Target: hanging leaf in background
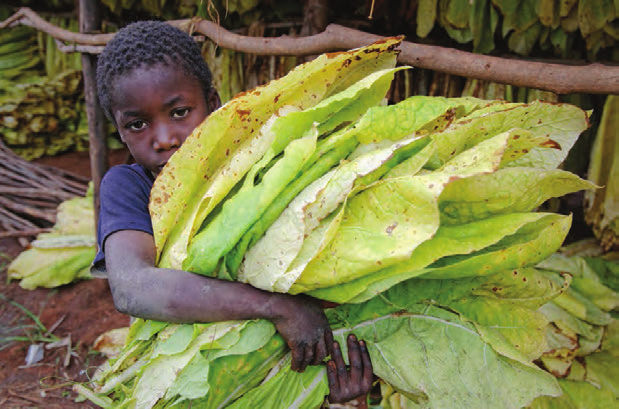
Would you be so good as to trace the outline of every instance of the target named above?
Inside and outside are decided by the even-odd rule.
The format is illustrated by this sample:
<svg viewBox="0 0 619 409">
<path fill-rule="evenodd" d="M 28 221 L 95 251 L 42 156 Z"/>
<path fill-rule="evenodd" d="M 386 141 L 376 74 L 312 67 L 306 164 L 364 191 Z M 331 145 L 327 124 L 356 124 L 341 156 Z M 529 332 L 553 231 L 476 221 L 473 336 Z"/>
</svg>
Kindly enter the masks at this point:
<svg viewBox="0 0 619 409">
<path fill-rule="evenodd" d="M 594 192 L 587 192 L 585 196 L 585 215 L 587 222 L 591 225 L 596 236 L 602 243 L 603 247 L 609 250 L 617 248 L 619 232 L 619 159 L 619 141 L 617 137 L 617 120 L 619 113 L 619 97 L 610 94 L 606 100 L 602 117 L 591 153 L 591 160 L 588 173 L 590 180 L 602 187 Z"/>
<path fill-rule="evenodd" d="M 516 31 L 520 32 L 524 31 L 533 25 L 537 20 L 537 15 L 535 11 L 536 3 L 534 0 L 518 0 L 514 1 L 508 0 L 492 0 L 493 4 L 498 7 L 503 17 L 502 30 L 502 36 L 507 37 L 511 31 Z"/>
<path fill-rule="evenodd" d="M 437 16 L 437 12 L 438 0 L 420 0 L 418 6 L 416 23 L 417 21 L 417 27 L 416 32 L 419 37 L 425 37 L 431 32 L 436 20 Z"/>
<path fill-rule="evenodd" d="M 498 14 L 495 9 L 491 4 L 490 0 L 477 0 L 472 3 L 472 7 L 469 24 L 473 35 L 473 51 L 479 53 L 485 54 L 491 52 L 494 48 L 494 34 L 498 21 Z"/>
<path fill-rule="evenodd" d="M 447 32 L 451 38 L 461 43 L 467 43 L 473 39 L 473 35 L 469 25 L 470 19 L 470 6 L 468 0 L 439 0 L 439 21 L 441 25 Z"/>
</svg>

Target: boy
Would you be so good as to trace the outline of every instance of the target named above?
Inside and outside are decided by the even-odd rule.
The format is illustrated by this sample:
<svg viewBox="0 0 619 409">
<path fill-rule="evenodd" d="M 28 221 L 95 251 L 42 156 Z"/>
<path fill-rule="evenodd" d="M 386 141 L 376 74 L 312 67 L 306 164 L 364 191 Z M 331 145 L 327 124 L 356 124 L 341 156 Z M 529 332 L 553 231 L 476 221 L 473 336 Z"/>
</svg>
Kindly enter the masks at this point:
<svg viewBox="0 0 619 409">
<path fill-rule="evenodd" d="M 211 82 L 211 75 L 194 40 L 182 31 L 163 22 L 137 22 L 119 31 L 100 56 L 97 69 L 98 94 L 102 107 L 117 128 L 137 164 L 113 167 L 104 177 L 101 187 L 101 206 L 97 237 L 99 248 L 93 268 L 106 272 L 117 310 L 133 316 L 162 321 L 185 323 L 264 318 L 272 321 L 292 351 L 292 369 L 302 371 L 309 365 L 319 365 L 329 353 L 333 358 L 327 365 L 331 402 L 343 402 L 368 393 L 372 380 L 372 368 L 365 344 L 352 336 L 348 338 L 350 372 L 346 367 L 321 307 L 308 297 L 266 292 L 242 283 L 224 281 L 177 270 L 163 269 L 155 267 L 155 247 L 148 205 L 150 191 L 155 178 L 171 156 L 199 123 L 222 104 Z"/>
</svg>

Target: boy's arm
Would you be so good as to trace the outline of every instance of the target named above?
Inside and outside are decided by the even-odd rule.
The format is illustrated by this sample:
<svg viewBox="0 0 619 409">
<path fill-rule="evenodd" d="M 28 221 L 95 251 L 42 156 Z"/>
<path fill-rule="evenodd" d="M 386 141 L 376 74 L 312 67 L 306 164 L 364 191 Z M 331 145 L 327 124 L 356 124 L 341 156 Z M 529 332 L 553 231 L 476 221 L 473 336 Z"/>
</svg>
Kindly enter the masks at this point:
<svg viewBox="0 0 619 409">
<path fill-rule="evenodd" d="M 137 317 L 162 321 L 185 323 L 264 318 L 273 322 L 292 351 L 292 370 L 303 371 L 308 364 L 317 365 L 331 352 L 333 337 L 322 308 L 309 297 L 267 292 L 243 283 L 220 280 L 182 271 L 155 267 L 155 246 L 153 236 L 144 232 L 132 230 L 123 230 L 110 234 L 105 242 L 105 256 L 109 282 L 116 307 L 121 312 Z"/>
</svg>

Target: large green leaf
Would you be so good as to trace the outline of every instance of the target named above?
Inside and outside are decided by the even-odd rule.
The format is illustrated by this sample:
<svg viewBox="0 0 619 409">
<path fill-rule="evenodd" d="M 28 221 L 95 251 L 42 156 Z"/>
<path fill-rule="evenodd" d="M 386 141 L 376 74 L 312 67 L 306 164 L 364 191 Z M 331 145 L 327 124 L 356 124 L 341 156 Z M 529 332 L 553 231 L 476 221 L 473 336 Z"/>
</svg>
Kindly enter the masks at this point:
<svg viewBox="0 0 619 409">
<path fill-rule="evenodd" d="M 342 222 L 335 236 L 307 266 L 292 288 L 292 292 L 302 292 L 322 287 L 329 287 L 341 283 L 345 283 L 410 258 L 411 252 L 421 243 L 431 238 L 438 227 L 435 210 L 435 201 L 445 185 L 456 179 L 494 171 L 498 168 L 508 147 L 513 135 L 507 132 L 483 141 L 458 155 L 435 172 L 418 176 L 410 175 L 392 179 L 386 179 L 360 193 L 350 200 L 346 207 Z M 390 201 L 381 201 L 382 197 L 391 197 Z"/>
<path fill-rule="evenodd" d="M 548 199 L 585 189 L 594 189 L 595 185 L 569 172 L 558 170 L 551 170 L 527 168 L 504 168 L 493 173 L 475 176 L 454 181 L 446 186 L 439 198 L 439 206 L 441 213 L 441 222 L 447 224 L 458 224 L 486 218 L 491 215 L 524 212 L 534 209 Z"/>
<path fill-rule="evenodd" d="M 397 152 L 407 150 L 411 144 L 423 146 L 427 141 L 410 138 L 404 141 L 393 143 L 387 148 L 373 150 L 343 164 L 316 181 L 296 197 L 265 234 L 247 253 L 239 275 L 241 281 L 248 282 L 259 288 L 272 291 L 286 292 L 302 272 L 304 265 L 298 266 L 291 271 L 289 267 L 301 250 L 305 238 L 317 227 L 320 222 L 330 214 L 343 202 L 358 184 L 359 179 L 367 180 L 368 176 L 378 172 L 382 166 L 397 158 Z M 415 150 L 421 149 L 414 146 Z"/>
<path fill-rule="evenodd" d="M 438 260 L 451 255 L 459 255 L 474 254 L 486 248 L 499 242 L 506 237 L 515 234 L 526 225 L 538 223 L 547 216 L 540 213 L 515 214 L 498 216 L 467 224 L 450 226 L 441 226 L 434 237 L 423 243 L 413 251 L 410 259 L 381 270 L 373 274 L 328 288 L 318 289 L 310 292 L 314 297 L 340 302 L 360 302 L 371 298 L 397 283 L 423 274 L 427 272 L 427 267 Z M 477 275 L 479 271 L 471 270 L 468 274 Z M 468 272 L 463 270 L 461 274 Z"/>
<path fill-rule="evenodd" d="M 527 404 L 539 395 L 557 396 L 560 391 L 553 377 L 539 369 L 521 364 L 499 355 L 482 339 L 473 326 L 459 319 L 457 315 L 432 306 L 413 305 L 406 310 L 374 319 L 362 321 L 354 321 L 354 311 L 349 311 L 350 327 L 334 331 L 334 336 L 342 343 L 348 332 L 353 332 L 367 343 L 375 373 L 398 390 L 410 396 L 427 399 L 429 408 L 519 408 Z M 399 300 L 388 300 L 395 303 Z"/>
<path fill-rule="evenodd" d="M 536 311 L 538 307 L 562 293 L 567 288 L 568 282 L 555 274 L 545 274 L 532 268 L 524 268 L 496 274 L 489 277 L 480 277 L 456 280 L 434 280 L 412 279 L 395 288 L 408 294 L 412 299 L 429 300 L 458 313 L 466 320 L 474 324 L 483 339 L 499 353 L 527 365 L 532 365 L 533 360 L 539 358 L 546 349 L 545 334 L 547 321 L 542 314 Z"/>
<path fill-rule="evenodd" d="M 371 106 L 375 105 L 383 98 L 393 78 L 395 68 L 372 73 L 343 91 L 324 100 L 315 106 L 304 111 L 292 112 L 276 119 L 268 129 L 268 133 L 272 134 L 272 143 L 265 155 L 248 173 L 242 188 L 233 197 L 226 200 L 220 213 L 191 240 L 188 257 L 183 263 L 183 269 L 204 274 L 212 274 L 220 259 L 240 240 L 242 236 L 292 180 L 296 179 L 303 169 L 311 165 L 311 161 L 319 158 L 314 154 L 315 146 L 310 148 L 307 144 L 295 139 L 303 135 L 313 134 L 315 138 L 324 133 L 330 131 L 342 123 L 355 120 Z M 278 161 L 263 177 L 261 182 L 254 186 L 254 175 L 283 150 L 284 158 Z M 221 231 L 227 231 L 226 237 L 221 236 Z"/>
<path fill-rule="evenodd" d="M 158 333 L 155 341 L 148 340 L 140 342 L 150 346 L 147 351 L 142 351 L 141 363 L 139 367 L 130 366 L 126 371 L 122 381 L 132 380 L 133 387 L 123 403 L 133 405 L 137 408 L 150 408 L 161 402 L 180 401 L 205 397 L 212 386 L 220 394 L 215 400 L 231 394 L 238 397 L 235 391 L 246 390 L 256 385 L 264 375 L 278 360 L 272 356 L 281 355 L 285 348 L 280 338 L 272 339 L 275 332 L 274 326 L 269 321 L 259 320 L 257 321 L 234 321 L 206 324 L 168 326 Z M 238 380 L 243 380 L 244 385 L 225 383 L 225 392 L 217 377 L 215 384 L 211 380 L 209 367 L 211 363 L 229 356 L 237 356 L 236 362 L 225 360 L 215 368 L 222 370 L 236 364 L 244 369 L 236 374 Z M 105 393 L 120 387 L 120 391 L 124 391 L 121 384 L 110 376 L 106 384 L 101 385 L 100 392 Z"/>
<path fill-rule="evenodd" d="M 321 153 L 319 157 L 311 167 L 305 170 L 283 190 L 267 208 L 262 215 L 241 238 L 230 252 L 225 256 L 226 266 L 232 277 L 238 277 L 240 265 L 248 248 L 254 246 L 267 230 L 278 218 L 293 199 L 300 195 L 302 191 L 336 165 L 349 154 L 357 144 L 356 139 L 342 137 L 340 143 L 335 144 L 331 150 L 320 151 L 327 148 L 323 145 L 340 135 L 339 133 L 326 139 L 322 145 L 317 147 L 315 153 Z M 351 134 L 346 129 L 342 134 Z M 308 162 L 312 161 L 311 157 Z"/>
<path fill-rule="evenodd" d="M 413 96 L 395 105 L 374 107 L 368 110 L 355 127 L 357 139 L 362 143 L 378 142 L 385 139 L 394 140 L 399 140 L 419 130 L 429 127 L 428 131 L 435 131 L 433 122 L 446 114 L 448 119 L 440 129 L 451 123 L 455 119 L 467 115 L 474 110 L 492 103 L 491 102 L 473 98 L 452 98 L 417 96 Z"/>
<path fill-rule="evenodd" d="M 430 302 L 456 312 L 464 319 L 474 324 L 483 339 L 499 353 L 527 365 L 532 365 L 532 361 L 540 357 L 546 347 L 544 333 L 546 329 L 547 321 L 544 316 L 536 311 L 538 307 L 562 293 L 568 285 L 568 281 L 555 274 L 547 274 L 532 268 L 524 268 L 518 270 L 502 272 L 488 277 L 479 277 L 451 280 L 434 280 L 412 279 L 395 286 L 390 289 L 380 297 L 395 303 L 401 310 L 406 308 L 399 300 L 406 299 L 408 303 Z"/>
<path fill-rule="evenodd" d="M 438 148 L 438 154 L 441 161 L 446 162 L 454 156 L 488 138 L 515 128 L 527 130 L 534 136 L 546 137 L 555 143 L 548 143 L 546 147 L 536 147 L 517 160 L 511 162 L 510 166 L 519 167 L 523 166 L 550 169 L 556 168 L 565 158 L 579 135 L 588 125 L 588 118 L 586 113 L 575 106 L 564 104 L 553 104 L 537 101 L 530 104 L 525 104 L 478 116 L 474 115 L 470 118 L 462 118 L 444 131 L 433 136 Z"/>
<path fill-rule="evenodd" d="M 578 335 L 587 338 L 595 338 L 595 330 L 594 326 L 574 316 L 554 302 L 550 302 L 540 307 L 540 311 L 547 317 L 548 321 L 552 322 L 567 336 L 575 339 Z"/>
<path fill-rule="evenodd" d="M 378 270 L 385 266 L 408 258 L 413 250 L 421 243 L 432 237 L 438 228 L 438 210 L 434 194 L 422 183 L 412 178 L 399 178 L 381 181 L 358 194 L 349 201 L 344 211 L 343 219 L 335 236 L 307 266 L 294 284 L 292 291 L 296 292 L 305 291 L 318 287 L 330 286 L 343 283 Z M 389 196 L 388 202 L 382 199 Z"/>
<path fill-rule="evenodd" d="M 275 329 L 272 324 L 266 321 L 254 321 L 247 325 L 240 334 L 240 341 L 226 349 L 214 350 L 206 350 L 196 353 L 188 365 L 179 372 L 178 376 L 167 392 L 166 399 L 175 402 L 174 407 L 179 407 L 181 402 L 202 408 L 211 408 L 222 407 L 231 402 L 254 387 L 263 380 L 269 370 L 274 366 L 287 350 L 282 338 L 278 335 L 274 336 Z M 193 400 L 191 403 L 185 400 Z"/>
<path fill-rule="evenodd" d="M 574 316 L 590 324 L 597 325 L 608 325 L 612 320 L 610 313 L 603 311 L 590 300 L 575 290 L 569 289 L 566 293 L 556 299 L 554 302 Z"/>
<path fill-rule="evenodd" d="M 451 256 L 441 259 L 429 266 L 424 274 L 424 278 L 458 278 L 469 276 L 490 274 L 499 271 L 534 265 L 552 254 L 559 248 L 568 232 L 571 225 L 571 216 L 565 216 L 547 213 L 546 217 L 537 222 L 525 226 L 516 233 L 503 239 L 494 245 L 466 257 Z"/>
<path fill-rule="evenodd" d="M 326 371 L 324 365 L 310 366 L 302 373 L 292 371 L 290 367 L 290 355 L 286 355 L 278 365 L 276 373 L 270 374 L 263 384 L 247 393 L 241 398 L 232 404 L 230 408 L 243 409 L 251 407 L 259 407 L 277 409 L 297 408 L 302 409 L 316 409 L 320 407 L 329 391 L 327 382 Z"/>
<path fill-rule="evenodd" d="M 580 381 L 574 381 L 559 379 L 558 381 L 563 393 L 562 396 L 553 398 L 547 397 L 542 397 L 538 398 L 530 405 L 529 409 L 606 409 L 616 406 L 616 395 L 606 388 L 599 388 L 588 382 Z"/>
<path fill-rule="evenodd" d="M 289 350 L 280 335 L 275 335 L 262 347 L 243 355 L 239 351 L 234 355 L 227 355 L 219 357 L 210 364 L 209 381 L 211 392 L 202 401 L 192 402 L 192 407 L 224 407 L 253 389 L 264 380 L 270 370 L 277 365 L 282 357 Z M 200 406 L 203 401 L 204 406 Z"/>
<path fill-rule="evenodd" d="M 140 377 L 136 381 L 135 388 L 132 394 L 136 408 L 152 408 L 158 400 L 164 397 L 168 390 L 174 383 L 182 369 L 190 363 L 197 352 L 206 347 L 213 344 L 218 338 L 235 329 L 235 325 L 240 325 L 240 322 L 236 324 L 225 322 L 210 325 L 189 344 L 185 349 L 178 353 L 170 355 L 161 355 L 149 361 L 148 363 L 141 371 Z"/>
<path fill-rule="evenodd" d="M 186 258 L 183 263 L 182 269 L 206 275 L 213 275 L 216 267 L 221 258 L 233 247 L 256 219 L 261 215 L 288 183 L 297 176 L 306 162 L 314 151 L 316 146 L 317 131 L 315 127 L 312 132 L 301 138 L 293 141 L 285 148 L 283 157 L 276 162 L 264 175 L 260 183 L 255 185 L 253 174 L 249 174 L 240 190 L 224 203 L 220 213 L 215 216 L 191 241 Z"/>
<path fill-rule="evenodd" d="M 400 39 L 388 39 L 367 47 L 350 52 L 324 55 L 292 71 L 286 76 L 231 101 L 208 117 L 185 142 L 182 147 L 170 160 L 155 182 L 151 195 L 150 207 L 158 256 L 159 264 L 166 267 L 180 267 L 185 255 L 187 244 L 204 219 L 243 176 L 260 155 L 255 155 L 251 145 L 265 122 L 284 105 L 292 105 L 302 110 L 315 105 L 321 100 L 346 88 L 372 72 L 394 66 L 396 56 L 393 50 L 399 43 Z M 235 155 L 240 150 L 246 153 L 240 158 Z"/>
<path fill-rule="evenodd" d="M 619 294 L 604 285 L 601 281 L 598 275 L 583 257 L 574 256 L 569 257 L 559 254 L 554 254 L 547 259 L 541 262 L 538 266 L 540 268 L 562 272 L 567 272 L 573 276 L 571 288 L 577 291 L 600 308 L 606 311 L 616 309 L 619 305 Z"/>
</svg>

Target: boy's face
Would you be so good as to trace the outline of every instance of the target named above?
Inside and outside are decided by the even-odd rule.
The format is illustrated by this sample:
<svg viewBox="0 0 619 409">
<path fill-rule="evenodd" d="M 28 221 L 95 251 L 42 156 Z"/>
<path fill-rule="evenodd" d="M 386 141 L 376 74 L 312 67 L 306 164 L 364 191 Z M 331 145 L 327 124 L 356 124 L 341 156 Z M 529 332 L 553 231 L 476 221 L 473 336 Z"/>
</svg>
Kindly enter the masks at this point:
<svg viewBox="0 0 619 409">
<path fill-rule="evenodd" d="M 111 95 L 111 107 L 121 138 L 127 145 L 134 159 L 156 176 L 174 153 L 191 133 L 209 114 L 221 105 L 216 91 L 205 97 L 199 81 L 181 70 L 164 64 L 157 65 L 138 68 L 116 79 Z"/>
</svg>

